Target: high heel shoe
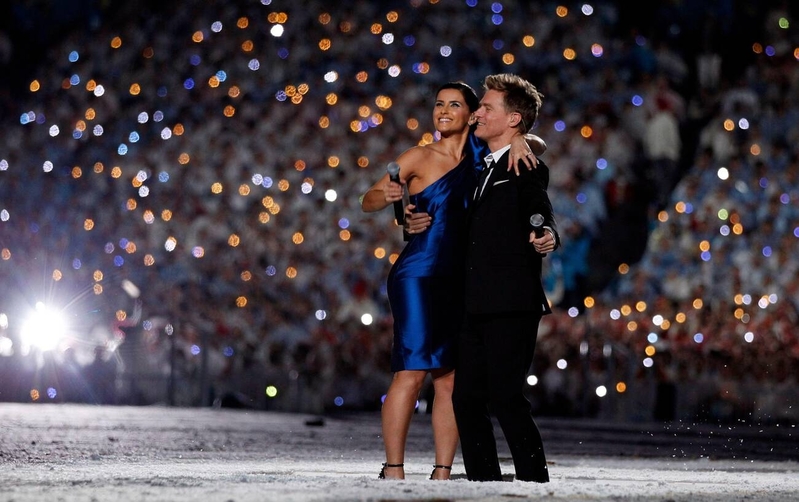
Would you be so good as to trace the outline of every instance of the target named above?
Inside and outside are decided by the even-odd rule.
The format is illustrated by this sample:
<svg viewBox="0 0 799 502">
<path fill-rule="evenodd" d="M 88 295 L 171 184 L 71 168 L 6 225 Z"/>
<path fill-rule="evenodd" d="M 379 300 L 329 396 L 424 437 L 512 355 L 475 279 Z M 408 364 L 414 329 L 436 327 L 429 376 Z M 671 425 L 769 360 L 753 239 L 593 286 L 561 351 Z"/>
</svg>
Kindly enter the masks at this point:
<svg viewBox="0 0 799 502">
<path fill-rule="evenodd" d="M 451 466 L 436 464 L 434 465 L 433 466 L 433 471 L 431 472 L 430 479 L 432 480 L 436 470 L 439 469 L 444 469 L 450 471 L 452 467 Z"/>
<path fill-rule="evenodd" d="M 387 463 L 384 462 L 381 469 L 379 474 L 378 479 L 386 479 L 385 474 L 385 469 L 388 468 L 399 468 L 404 467 L 404 463 L 395 464 L 391 464 Z"/>
</svg>

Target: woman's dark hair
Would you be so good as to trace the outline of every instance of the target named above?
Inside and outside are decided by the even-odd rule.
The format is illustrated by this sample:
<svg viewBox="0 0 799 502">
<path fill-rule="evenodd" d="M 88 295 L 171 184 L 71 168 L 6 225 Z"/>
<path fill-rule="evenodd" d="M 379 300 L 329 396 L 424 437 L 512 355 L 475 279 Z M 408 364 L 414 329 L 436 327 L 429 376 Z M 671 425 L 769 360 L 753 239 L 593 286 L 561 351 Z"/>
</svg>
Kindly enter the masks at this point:
<svg viewBox="0 0 799 502">
<path fill-rule="evenodd" d="M 436 97 L 440 91 L 447 89 L 453 89 L 461 92 L 468 107 L 470 112 L 473 112 L 479 108 L 479 99 L 475 91 L 466 83 L 459 81 L 449 82 L 438 88 L 436 93 Z"/>
</svg>

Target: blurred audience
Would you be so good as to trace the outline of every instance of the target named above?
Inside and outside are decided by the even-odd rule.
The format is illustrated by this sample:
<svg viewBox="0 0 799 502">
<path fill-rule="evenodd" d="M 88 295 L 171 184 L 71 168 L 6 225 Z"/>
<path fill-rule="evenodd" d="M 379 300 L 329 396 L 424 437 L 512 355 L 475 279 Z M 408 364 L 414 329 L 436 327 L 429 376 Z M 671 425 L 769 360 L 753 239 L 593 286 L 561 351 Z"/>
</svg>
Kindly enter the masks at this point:
<svg viewBox="0 0 799 502">
<path fill-rule="evenodd" d="M 391 324 L 383 279 L 404 242 L 389 212 L 365 217 L 356 205 L 375 173 L 411 145 L 435 140 L 428 110 L 434 89 L 444 81 L 461 79 L 478 88 L 485 74 L 508 71 L 529 77 L 546 96 L 535 132 L 547 141 L 553 203 L 565 237 L 563 249 L 547 258 L 547 284 L 557 309 L 542 321 L 530 390 L 540 414 L 634 420 L 798 421 L 796 378 L 790 368 L 797 363 L 799 196 L 799 76 L 796 35 L 776 28 L 783 11 L 764 9 L 756 45 L 721 46 L 716 38 L 728 11 L 707 4 L 701 17 L 716 21 L 697 25 L 688 6 L 668 13 L 676 28 L 662 34 L 653 18 L 634 26 L 614 1 L 565 12 L 519 1 L 491 5 L 475 2 L 361 2 L 341 8 L 317 0 L 295 6 L 262 2 L 184 2 L 127 9 L 122 21 L 92 23 L 53 44 L 36 69 L 23 99 L 3 91 L 0 153 L 0 400 L 231 406 L 317 413 L 339 409 L 378 409 L 389 378 Z M 20 326 L 36 300 L 61 308 L 71 330 L 54 351 L 41 352 Z M 0 56 L 6 66 L 15 42 L 0 35 Z"/>
</svg>

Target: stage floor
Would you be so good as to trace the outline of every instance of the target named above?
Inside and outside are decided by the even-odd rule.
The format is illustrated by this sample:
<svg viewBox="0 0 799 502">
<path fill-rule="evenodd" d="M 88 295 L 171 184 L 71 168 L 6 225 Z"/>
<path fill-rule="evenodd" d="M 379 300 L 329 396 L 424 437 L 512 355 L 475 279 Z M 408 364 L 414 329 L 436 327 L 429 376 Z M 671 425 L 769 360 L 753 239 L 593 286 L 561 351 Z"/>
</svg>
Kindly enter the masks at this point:
<svg viewBox="0 0 799 502">
<path fill-rule="evenodd" d="M 751 425 L 625 424 L 580 420 L 539 419 L 550 464 L 551 482 L 543 485 L 518 482 L 472 483 L 464 479 L 460 457 L 456 458 L 451 482 L 428 481 L 432 465 L 432 440 L 429 415 L 415 415 L 408 446 L 405 481 L 383 481 L 376 479 L 383 457 L 378 413 L 338 414 L 325 417 L 239 410 L 0 403 L 0 502 L 43 501 L 204 501 L 449 500 L 676 501 L 799 500 L 799 439 L 796 425 L 760 427 Z M 498 430 L 503 471 L 511 476 L 514 467 Z"/>
</svg>

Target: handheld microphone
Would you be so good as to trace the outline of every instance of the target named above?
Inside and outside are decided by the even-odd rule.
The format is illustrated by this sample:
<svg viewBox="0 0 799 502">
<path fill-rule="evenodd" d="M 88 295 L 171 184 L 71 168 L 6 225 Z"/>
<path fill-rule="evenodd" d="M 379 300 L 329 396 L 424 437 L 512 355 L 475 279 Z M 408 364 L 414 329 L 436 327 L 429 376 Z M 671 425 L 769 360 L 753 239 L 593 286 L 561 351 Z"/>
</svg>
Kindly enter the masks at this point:
<svg viewBox="0 0 799 502">
<path fill-rule="evenodd" d="M 393 205 L 396 223 L 400 226 L 404 226 L 404 208 L 405 190 L 403 186 L 403 201 L 394 201 Z M 399 173 L 400 167 L 398 163 L 394 162 L 390 162 L 387 166 L 387 171 L 389 175 L 390 181 L 401 184 Z"/>
<path fill-rule="evenodd" d="M 531 216 L 529 220 L 530 224 L 533 228 L 534 233 L 537 239 L 538 238 L 542 237 L 544 232 L 544 218 L 540 213 L 536 213 Z M 546 256 L 546 254 L 542 252 L 542 256 Z"/>
<path fill-rule="evenodd" d="M 529 221 L 531 226 L 532 226 L 535 234 L 538 239 L 543 235 L 544 228 L 543 227 L 544 222 L 544 218 L 541 214 L 537 213 L 531 216 Z"/>
</svg>

